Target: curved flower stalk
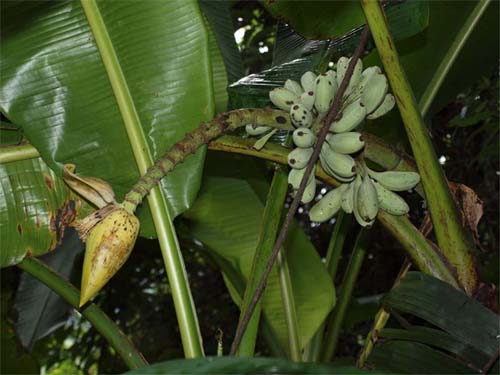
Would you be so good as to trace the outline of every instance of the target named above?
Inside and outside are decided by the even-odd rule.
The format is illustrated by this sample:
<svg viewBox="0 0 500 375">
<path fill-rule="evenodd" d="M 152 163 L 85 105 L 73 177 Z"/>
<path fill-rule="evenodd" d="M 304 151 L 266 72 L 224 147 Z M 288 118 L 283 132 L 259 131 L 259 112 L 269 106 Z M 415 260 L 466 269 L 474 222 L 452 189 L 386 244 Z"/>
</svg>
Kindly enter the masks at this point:
<svg viewBox="0 0 500 375">
<path fill-rule="evenodd" d="M 375 66 L 363 69 L 362 61 L 358 59 L 342 100 L 341 116 L 333 121 L 319 157 L 320 163 L 325 172 L 342 183 L 339 187 L 329 192 L 311 208 L 309 214 L 312 221 L 321 222 L 329 220 L 341 209 L 347 213 L 353 213 L 358 223 L 365 228 L 373 225 L 379 209 L 394 215 L 403 215 L 409 212 L 409 208 L 405 201 L 393 191 L 407 191 L 419 183 L 420 177 L 416 172 L 397 172 L 393 171 L 377 172 L 368 168 L 362 159 L 365 142 L 361 133 L 354 131 L 366 119 L 375 119 L 389 112 L 395 106 L 395 97 L 388 92 L 388 81 L 379 67 Z M 269 93 L 269 97 L 275 106 L 289 112 L 291 121 L 295 129 L 293 133 L 293 142 L 297 147 L 288 154 L 288 163 L 291 168 L 288 180 L 293 189 L 297 190 L 315 145 L 320 123 L 324 118 L 345 75 L 350 59 L 342 56 L 337 62 L 335 70 L 330 70 L 317 76 L 314 72 L 307 72 L 302 75 L 300 83 L 289 79 L 285 82 L 284 87 L 276 88 Z M 316 180 L 311 176 L 302 198 L 302 203 L 310 203 L 316 195 Z M 264 134 L 273 130 L 264 127 L 254 128 L 246 127 L 247 133 L 251 135 Z"/>
<path fill-rule="evenodd" d="M 182 162 L 188 155 L 195 152 L 198 148 L 224 133 L 232 131 L 247 124 L 264 125 L 278 129 L 293 130 L 290 119 L 283 115 L 283 111 L 270 109 L 257 110 L 250 109 L 235 110 L 218 116 L 213 120 L 203 124 L 192 132 L 186 134 L 185 137 L 158 159 L 152 167 L 142 176 L 125 197 L 122 203 L 116 202 L 111 186 L 104 181 L 91 177 L 81 177 L 74 174 L 75 165 L 66 165 L 64 171 L 64 178 L 68 185 L 86 199 L 96 206 L 98 210 L 74 224 L 81 238 L 86 244 L 86 250 L 82 275 L 80 307 L 88 301 L 103 287 L 122 266 L 130 255 L 139 232 L 140 222 L 134 214 L 137 207 L 156 184 L 178 164 Z"/>
</svg>

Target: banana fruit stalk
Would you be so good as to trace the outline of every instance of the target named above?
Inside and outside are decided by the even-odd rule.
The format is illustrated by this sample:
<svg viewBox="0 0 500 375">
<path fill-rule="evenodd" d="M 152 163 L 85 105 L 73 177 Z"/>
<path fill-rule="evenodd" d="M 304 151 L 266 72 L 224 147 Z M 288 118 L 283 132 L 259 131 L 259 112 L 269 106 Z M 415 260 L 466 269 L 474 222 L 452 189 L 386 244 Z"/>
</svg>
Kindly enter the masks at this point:
<svg viewBox="0 0 500 375">
<path fill-rule="evenodd" d="M 123 265 L 128 258 L 133 248 L 139 232 L 140 223 L 137 217 L 116 205 L 112 211 L 91 229 L 86 239 L 86 249 L 82 274 L 81 289 L 81 293 L 79 306 L 81 307 L 102 289 L 102 288 Z"/>
</svg>

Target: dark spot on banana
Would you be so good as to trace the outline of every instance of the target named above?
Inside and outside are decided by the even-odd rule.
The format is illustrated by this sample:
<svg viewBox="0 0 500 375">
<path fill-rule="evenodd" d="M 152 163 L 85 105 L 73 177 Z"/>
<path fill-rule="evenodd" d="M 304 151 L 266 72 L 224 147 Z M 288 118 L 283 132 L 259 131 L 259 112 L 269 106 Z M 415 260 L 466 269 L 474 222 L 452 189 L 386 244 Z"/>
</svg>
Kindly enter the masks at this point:
<svg viewBox="0 0 500 375">
<path fill-rule="evenodd" d="M 313 96 L 314 94 L 314 92 L 313 91 L 309 91 L 308 94 L 309 96 Z"/>
<path fill-rule="evenodd" d="M 286 123 L 286 118 L 283 116 L 277 116 L 275 119 L 277 123 L 282 124 Z"/>
<path fill-rule="evenodd" d="M 290 164 L 295 164 L 296 162 L 296 160 L 294 159 L 290 159 L 289 163 L 290 161 Z"/>
<path fill-rule="evenodd" d="M 291 101 L 286 101 L 285 103 L 288 105 L 291 105 L 295 102 Z"/>
<path fill-rule="evenodd" d="M 296 110 L 300 107 L 298 105 L 294 105 L 293 109 Z"/>
</svg>

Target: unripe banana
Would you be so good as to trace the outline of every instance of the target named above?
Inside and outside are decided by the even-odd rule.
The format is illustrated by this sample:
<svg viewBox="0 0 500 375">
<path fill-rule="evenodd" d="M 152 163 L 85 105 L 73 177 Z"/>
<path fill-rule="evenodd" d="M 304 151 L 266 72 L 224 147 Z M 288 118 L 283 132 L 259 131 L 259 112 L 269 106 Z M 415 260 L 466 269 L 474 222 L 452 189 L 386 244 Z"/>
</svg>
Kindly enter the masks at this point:
<svg viewBox="0 0 500 375">
<path fill-rule="evenodd" d="M 340 182 L 347 183 L 348 183 L 354 180 L 355 175 L 354 175 L 350 177 L 343 177 L 334 172 L 328 165 L 320 156 L 320 163 L 322 167 L 325 172 L 326 173 L 335 179 Z"/>
<path fill-rule="evenodd" d="M 349 81 L 349 83 L 346 89 L 344 94 L 344 98 L 348 97 L 356 88 L 359 84 L 362 78 L 363 65 L 361 59 L 358 59 L 353 71 L 353 73 Z M 350 57 L 349 62 L 352 61 Z"/>
<path fill-rule="evenodd" d="M 357 152 L 363 148 L 365 144 L 361 133 L 355 132 L 344 132 L 346 133 L 333 134 L 329 134 L 326 139 L 332 150 L 339 153 L 346 154 L 352 154 Z"/>
<path fill-rule="evenodd" d="M 293 93 L 297 96 L 301 96 L 304 91 L 301 85 L 296 81 L 289 79 L 288 79 L 285 81 L 284 88 Z"/>
<path fill-rule="evenodd" d="M 282 87 L 276 88 L 270 91 L 269 96 L 270 99 L 275 106 L 285 111 L 289 111 L 294 104 L 299 102 L 298 96 L 286 89 Z"/>
<path fill-rule="evenodd" d="M 309 217 L 311 221 L 316 222 L 324 222 L 328 220 L 334 216 L 339 210 L 341 206 L 341 200 L 344 193 L 348 185 L 342 184 L 339 188 L 334 189 L 329 192 L 309 210 Z"/>
<path fill-rule="evenodd" d="M 317 77 L 315 84 L 315 107 L 320 114 L 324 114 L 328 112 L 333 101 L 337 87 L 334 80 L 333 81 L 325 72 Z"/>
<path fill-rule="evenodd" d="M 349 178 L 355 175 L 355 161 L 351 156 L 342 154 L 337 152 L 333 151 L 326 142 L 322 147 L 320 154 L 320 159 L 327 165 L 328 169 L 330 169 L 336 174 L 344 178 Z"/>
<path fill-rule="evenodd" d="M 310 203 L 314 198 L 316 194 L 316 179 L 315 179 L 313 174 L 312 173 L 313 178 L 309 181 L 304 191 L 301 201 L 304 204 Z"/>
<path fill-rule="evenodd" d="M 362 182 L 357 192 L 357 210 L 360 216 L 367 222 L 373 221 L 376 217 L 379 210 L 379 203 L 376 189 L 372 181 L 367 174 L 362 180 Z"/>
<path fill-rule="evenodd" d="M 379 203 L 381 209 L 393 215 L 403 215 L 409 213 L 409 207 L 403 198 L 389 190 L 385 188 L 380 184 L 376 182 L 373 182 L 377 192 Z"/>
<path fill-rule="evenodd" d="M 346 106 L 342 113 L 342 117 L 337 121 L 333 122 L 330 126 L 330 130 L 336 133 L 340 133 L 349 131 L 355 129 L 364 119 L 366 115 L 366 110 L 364 106 L 361 102 L 361 100 L 358 100 Z"/>
<path fill-rule="evenodd" d="M 346 190 L 343 192 L 341 202 L 341 206 L 344 211 L 345 212 L 349 214 L 353 212 L 354 202 L 354 186 L 355 186 L 354 182 L 350 182 Z"/>
<path fill-rule="evenodd" d="M 387 113 L 394 107 L 395 103 L 395 97 L 391 94 L 387 94 L 384 99 L 383 101 L 377 109 L 366 117 L 369 119 L 375 119 L 384 115 Z"/>
<path fill-rule="evenodd" d="M 410 189 L 416 186 L 420 182 L 420 178 L 419 174 L 415 172 L 405 171 L 392 171 L 378 172 L 368 169 L 368 173 L 372 178 L 378 182 L 384 187 L 392 191 L 405 191 Z"/>
<path fill-rule="evenodd" d="M 359 189 L 362 183 L 362 179 L 360 175 L 357 175 L 356 178 L 352 184 L 353 184 L 353 213 L 357 222 L 363 227 L 370 227 L 374 224 L 374 220 L 367 221 L 360 215 L 359 210 L 358 199 L 358 195 Z"/>
<path fill-rule="evenodd" d="M 317 76 L 313 72 L 309 71 L 303 74 L 300 81 L 304 92 L 314 91 L 315 87 L 315 83 Z"/>
<path fill-rule="evenodd" d="M 86 249 L 82 274 L 80 304 L 81 307 L 100 290 L 124 264 L 131 252 L 136 240 L 139 230 L 140 223 L 138 219 L 132 214 L 121 208 L 118 208 L 111 212 L 92 228 L 86 240 Z"/>
<path fill-rule="evenodd" d="M 336 77 L 336 71 L 334 70 L 329 69 L 326 73 L 329 78 L 336 83 L 337 82 Z"/>
<path fill-rule="evenodd" d="M 291 169 L 288 175 L 288 184 L 291 185 L 293 190 L 298 190 L 299 187 L 305 172 L 306 168 L 302 168 L 304 169 Z M 311 180 L 315 179 L 315 170 L 316 168 L 314 167 L 312 172 L 308 179 L 308 185 L 311 181 Z"/>
<path fill-rule="evenodd" d="M 377 66 L 372 66 L 367 68 L 363 71 L 361 75 L 361 79 L 358 84 L 354 89 L 349 99 L 352 99 L 354 101 L 360 98 L 363 92 L 367 82 L 374 74 L 382 74 L 381 69 Z"/>
<path fill-rule="evenodd" d="M 313 148 L 311 147 L 309 148 L 297 148 L 292 151 L 288 154 L 288 162 L 289 166 L 295 169 L 301 169 L 306 167 L 310 159 L 313 152 Z"/>
<path fill-rule="evenodd" d="M 294 104 L 290 110 L 290 116 L 292 124 L 296 127 L 311 127 L 313 121 L 313 117 L 311 112 L 305 106 L 301 104 Z"/>
<path fill-rule="evenodd" d="M 308 110 L 312 110 L 314 105 L 315 99 L 315 92 L 312 90 L 305 92 L 300 96 L 300 103 L 302 103 Z"/>
<path fill-rule="evenodd" d="M 262 126 L 255 126 L 252 124 L 248 124 L 245 126 L 245 130 L 249 135 L 253 136 L 257 136 L 265 133 L 272 129 L 270 128 L 272 127 Z"/>
<path fill-rule="evenodd" d="M 385 97 L 387 93 L 388 87 L 387 78 L 382 74 L 374 73 L 368 80 L 365 85 L 363 90 L 361 99 L 366 108 L 366 113 L 369 114 L 373 112 L 381 104 Z"/>
<path fill-rule="evenodd" d="M 337 86 L 340 86 L 347 70 L 349 63 L 349 58 L 343 56 L 339 58 L 336 65 L 336 69 L 337 75 L 336 73 L 337 82 Z"/>
<path fill-rule="evenodd" d="M 298 128 L 293 132 L 293 136 L 292 136 L 294 144 L 298 147 L 303 148 L 308 148 L 313 146 L 316 140 L 316 137 L 313 131 L 307 128 L 301 127 L 302 128 Z"/>
<path fill-rule="evenodd" d="M 363 79 L 369 79 L 372 75 L 377 74 L 381 74 L 382 72 L 379 66 L 371 66 L 367 68 L 362 72 Z"/>
</svg>

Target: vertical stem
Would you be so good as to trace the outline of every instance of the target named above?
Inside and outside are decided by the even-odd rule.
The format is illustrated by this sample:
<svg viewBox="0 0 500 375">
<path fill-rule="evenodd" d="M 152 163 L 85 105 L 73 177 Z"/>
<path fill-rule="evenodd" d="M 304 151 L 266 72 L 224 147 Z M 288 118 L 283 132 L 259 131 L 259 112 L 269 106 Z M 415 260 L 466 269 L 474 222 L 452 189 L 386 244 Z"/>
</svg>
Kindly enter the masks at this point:
<svg viewBox="0 0 500 375">
<path fill-rule="evenodd" d="M 362 228 L 358 234 L 350 260 L 345 273 L 337 303 L 330 317 L 327 336 L 325 340 L 321 359 L 324 363 L 330 361 L 334 355 L 336 350 L 341 329 L 345 314 L 350 301 L 355 284 L 365 256 L 368 240 L 368 229 Z"/>
<path fill-rule="evenodd" d="M 462 226 L 444 174 L 439 164 L 427 129 L 422 118 L 412 91 L 400 62 L 393 40 L 388 28 L 387 20 L 379 3 L 375 0 L 360 0 L 369 25 L 379 54 L 382 61 L 396 99 L 406 130 L 413 151 L 434 226 L 437 240 L 443 254 L 456 274 L 461 285 L 469 295 L 473 294 L 477 287 L 477 274 L 471 252 L 473 247 L 467 234 Z"/>
<path fill-rule="evenodd" d="M 422 97 L 419 103 L 419 108 L 424 118 L 450 70 L 457 59 L 465 44 L 487 8 L 491 0 L 479 0 L 475 7 L 459 31 L 456 36 L 435 72 Z"/>
<path fill-rule="evenodd" d="M 127 337 L 113 321 L 96 305 L 92 303 L 87 303 L 83 309 L 79 309 L 80 292 L 71 284 L 45 264 L 35 258 L 27 257 L 21 262 L 17 266 L 46 285 L 82 314 L 92 325 L 108 342 L 117 352 L 130 369 L 135 369 L 147 367 L 148 363 Z"/>
<path fill-rule="evenodd" d="M 148 200 L 159 242 L 172 293 L 185 355 L 187 358 L 204 356 L 202 341 L 195 309 L 188 282 L 184 264 L 178 241 L 168 207 L 166 198 L 159 187 L 155 187 L 148 196 Z M 97 45 L 117 102 L 140 174 L 145 174 L 149 166 L 153 165 L 153 159 L 138 114 L 117 56 L 98 7 L 96 0 L 80 0 Z"/>
<path fill-rule="evenodd" d="M 281 292 L 287 327 L 290 359 L 295 362 L 301 362 L 301 350 L 299 336 L 299 330 L 292 284 L 286 254 L 280 251 L 277 261 Z"/>
<path fill-rule="evenodd" d="M 240 323 L 247 312 L 253 295 L 264 272 L 266 263 L 271 253 L 281 219 L 283 206 L 286 196 L 288 187 L 286 174 L 280 169 L 283 167 L 277 167 L 269 190 L 262 219 L 262 224 L 249 278 L 245 291 L 242 304 L 240 307 Z M 249 329 L 246 330 L 242 338 L 240 347 L 238 352 L 240 356 L 253 356 L 254 352 L 261 311 L 261 303 L 259 302 L 256 306 L 249 322 Z"/>
</svg>

